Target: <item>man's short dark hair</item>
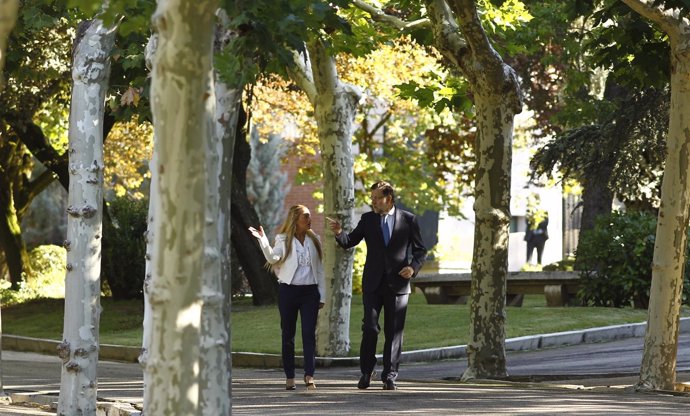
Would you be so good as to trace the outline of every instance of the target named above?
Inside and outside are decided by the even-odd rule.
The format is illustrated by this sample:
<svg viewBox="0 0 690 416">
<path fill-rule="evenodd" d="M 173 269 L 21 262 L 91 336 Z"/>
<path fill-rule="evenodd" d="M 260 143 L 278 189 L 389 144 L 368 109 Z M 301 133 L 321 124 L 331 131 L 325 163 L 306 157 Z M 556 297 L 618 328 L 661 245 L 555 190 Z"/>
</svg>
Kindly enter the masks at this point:
<svg viewBox="0 0 690 416">
<path fill-rule="evenodd" d="M 385 181 L 378 181 L 372 185 L 370 189 L 371 190 L 373 191 L 379 189 L 382 191 L 383 196 L 390 196 L 393 203 L 394 201 L 395 203 L 395 193 L 394 189 L 391 184 Z"/>
</svg>

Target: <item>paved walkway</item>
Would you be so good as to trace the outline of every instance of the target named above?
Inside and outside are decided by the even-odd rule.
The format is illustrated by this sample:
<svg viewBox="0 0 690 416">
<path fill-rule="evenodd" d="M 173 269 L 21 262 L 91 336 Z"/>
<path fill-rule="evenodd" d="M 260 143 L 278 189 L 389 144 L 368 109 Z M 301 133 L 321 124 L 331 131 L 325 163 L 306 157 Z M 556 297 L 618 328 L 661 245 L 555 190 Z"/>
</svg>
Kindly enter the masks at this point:
<svg viewBox="0 0 690 416">
<path fill-rule="evenodd" d="M 508 353 L 508 369 L 513 381 L 494 381 L 461 383 L 457 380 L 466 366 L 465 358 L 426 361 L 414 360 L 403 365 L 398 391 L 383 391 L 379 381 L 363 392 L 355 387 L 359 374 L 357 366 L 336 366 L 317 369 L 317 390 L 312 393 L 299 384 L 297 391 L 285 391 L 283 374 L 279 368 L 233 367 L 233 415 L 374 415 L 395 413 L 401 415 L 544 415 L 567 414 L 590 415 L 690 415 L 690 395 L 675 393 L 635 393 L 631 387 L 637 380 L 635 373 L 639 368 L 639 357 L 633 355 L 633 365 L 626 365 L 615 356 L 630 355 L 632 348 L 625 343 L 641 344 L 641 339 L 622 340 L 600 344 L 583 344 L 585 338 L 603 340 L 620 338 L 621 328 L 611 327 L 605 331 L 598 329 L 548 336 L 539 336 L 540 343 L 551 344 L 557 339 L 581 340 L 571 347 L 542 349 L 535 351 L 513 351 Z M 2 351 L 3 382 L 6 393 L 11 393 L 14 405 L 0 407 L 0 416 L 31 415 L 54 415 L 60 378 L 60 363 L 56 356 L 22 352 Z M 108 416 L 135 415 L 141 407 L 143 391 L 141 369 L 138 364 L 102 360 L 99 364 L 99 397 Z M 678 381 L 690 381 L 690 363 L 685 350 L 679 352 Z M 615 371 L 603 370 L 603 363 L 613 363 Z M 17 401 L 31 402 L 33 407 L 18 406 Z M 523 339 L 520 343 L 533 344 L 535 340 Z M 421 356 L 432 356 L 440 352 L 431 351 Z M 564 365 L 572 361 L 573 366 Z"/>
<path fill-rule="evenodd" d="M 447 375 L 451 368 L 459 368 L 459 363 L 454 360 L 449 362 L 408 364 L 403 370 L 408 377 L 401 380 L 397 391 L 384 391 L 376 381 L 369 389 L 360 391 L 355 386 L 359 371 L 355 368 L 339 367 L 318 369 L 317 391 L 309 392 L 301 384 L 296 391 L 284 391 L 282 372 L 278 369 L 233 368 L 233 415 L 379 415 L 386 414 L 413 415 L 552 415 L 561 414 L 584 415 L 686 415 L 690 413 L 690 397 L 685 395 L 656 393 L 635 393 L 631 387 L 637 379 L 634 375 L 602 378 L 592 374 L 583 379 L 553 380 L 542 382 L 501 382 L 493 381 L 466 383 L 436 378 L 440 367 L 445 367 Z M 17 398 L 20 391 L 31 391 L 39 394 L 25 398 L 45 406 L 28 408 L 18 406 L 0 407 L 0 415 L 55 415 L 50 406 L 56 400 L 59 387 L 59 362 L 51 357 L 22 353 L 3 353 L 3 362 L 9 367 L 5 372 L 5 388 Z M 137 405 L 141 404 L 142 387 L 140 370 L 136 364 L 105 362 L 99 366 L 99 396 L 111 402 L 109 415 L 137 415 Z M 690 380 L 690 373 L 679 374 L 680 379 Z M 119 406 L 112 406 L 112 402 L 119 402 Z"/>
</svg>

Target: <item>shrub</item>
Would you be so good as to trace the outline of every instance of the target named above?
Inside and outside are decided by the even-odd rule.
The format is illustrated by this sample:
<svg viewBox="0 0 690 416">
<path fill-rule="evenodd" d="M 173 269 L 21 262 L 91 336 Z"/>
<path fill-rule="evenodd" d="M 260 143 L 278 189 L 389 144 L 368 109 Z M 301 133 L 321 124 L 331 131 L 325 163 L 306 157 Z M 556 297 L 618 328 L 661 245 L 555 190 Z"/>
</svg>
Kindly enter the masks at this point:
<svg viewBox="0 0 690 416">
<path fill-rule="evenodd" d="M 64 298 L 66 267 L 66 251 L 64 247 L 53 245 L 43 245 L 35 248 L 29 253 L 30 261 L 34 277 L 27 282 L 29 288 L 36 291 L 39 297 L 43 297 Z"/>
<path fill-rule="evenodd" d="M 0 284 L 0 290 L 3 306 L 20 303 L 39 298 L 64 298 L 64 283 L 66 271 L 66 251 L 63 247 L 54 245 L 43 245 L 37 247 L 30 251 L 29 256 L 29 261 L 34 272 L 31 277 L 26 280 L 19 283 L 19 290 L 10 289 L 10 282 L 3 280 Z"/>
<path fill-rule="evenodd" d="M 652 272 L 651 268 L 653 257 L 656 227 L 656 217 L 641 211 L 631 213 L 615 213 L 598 217 L 594 228 L 584 233 L 577 251 L 577 266 L 581 273 L 583 284 L 578 296 L 584 305 L 623 307 L 628 305 L 643 309 L 648 306 Z M 687 300 L 690 287 L 688 283 L 688 275 L 690 268 L 685 267 L 683 301 Z"/>
<path fill-rule="evenodd" d="M 108 211 L 113 223 L 104 220 L 102 271 L 103 278 L 107 283 L 114 299 L 124 299 L 143 298 L 143 283 L 145 276 L 145 260 L 146 248 L 145 233 L 147 229 L 147 220 L 148 204 L 147 200 L 136 200 L 129 197 L 119 197 L 108 204 Z"/>
<path fill-rule="evenodd" d="M 573 271 L 574 269 L 575 257 L 568 257 L 560 261 L 548 264 L 543 266 L 542 271 Z"/>
</svg>

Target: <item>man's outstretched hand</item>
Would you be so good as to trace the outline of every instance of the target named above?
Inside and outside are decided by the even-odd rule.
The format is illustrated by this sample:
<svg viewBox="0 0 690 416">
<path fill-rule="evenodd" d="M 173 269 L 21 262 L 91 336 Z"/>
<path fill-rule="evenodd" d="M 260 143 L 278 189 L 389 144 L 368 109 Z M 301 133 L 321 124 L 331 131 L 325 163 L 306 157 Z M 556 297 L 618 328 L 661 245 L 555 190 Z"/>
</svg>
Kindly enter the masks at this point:
<svg viewBox="0 0 690 416">
<path fill-rule="evenodd" d="M 326 216 L 325 218 L 328 222 L 328 224 L 329 228 L 333 231 L 335 235 L 339 235 L 342 231 L 342 229 L 341 225 L 338 221 L 333 219 Z"/>
</svg>

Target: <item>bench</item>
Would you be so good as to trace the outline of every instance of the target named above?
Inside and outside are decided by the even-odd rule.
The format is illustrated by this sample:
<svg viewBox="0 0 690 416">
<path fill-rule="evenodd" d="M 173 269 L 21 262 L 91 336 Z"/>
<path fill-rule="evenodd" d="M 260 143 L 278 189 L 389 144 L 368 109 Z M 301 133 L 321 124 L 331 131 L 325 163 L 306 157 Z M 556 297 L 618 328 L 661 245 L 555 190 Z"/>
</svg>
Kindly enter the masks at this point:
<svg viewBox="0 0 690 416">
<path fill-rule="evenodd" d="M 563 306 L 569 304 L 576 294 L 580 286 L 580 279 L 579 272 L 567 271 L 544 271 L 540 272 L 509 272 L 507 278 L 507 305 L 512 306 L 521 306 L 523 294 L 544 294 L 548 306 Z M 441 304 L 466 303 L 466 297 L 470 295 L 471 279 L 471 273 L 444 273 L 440 274 L 421 274 L 412 280 L 413 285 L 422 291 L 428 304 Z"/>
</svg>

